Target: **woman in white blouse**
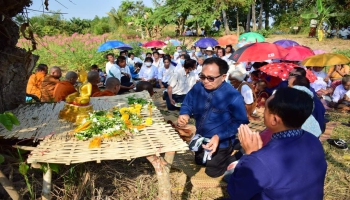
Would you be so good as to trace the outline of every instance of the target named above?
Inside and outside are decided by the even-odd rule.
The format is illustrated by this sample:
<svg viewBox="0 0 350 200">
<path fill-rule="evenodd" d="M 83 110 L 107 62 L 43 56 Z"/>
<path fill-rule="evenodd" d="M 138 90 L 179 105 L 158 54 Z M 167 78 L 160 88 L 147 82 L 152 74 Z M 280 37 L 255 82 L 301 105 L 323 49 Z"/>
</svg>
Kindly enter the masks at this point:
<svg viewBox="0 0 350 200">
<path fill-rule="evenodd" d="M 139 73 L 139 79 L 140 77 L 141 81 L 145 81 L 149 82 L 153 84 L 155 84 L 157 79 L 158 68 L 156 66 L 152 65 L 153 61 L 153 59 L 147 56 L 144 62 L 144 67 L 143 65 Z"/>
</svg>

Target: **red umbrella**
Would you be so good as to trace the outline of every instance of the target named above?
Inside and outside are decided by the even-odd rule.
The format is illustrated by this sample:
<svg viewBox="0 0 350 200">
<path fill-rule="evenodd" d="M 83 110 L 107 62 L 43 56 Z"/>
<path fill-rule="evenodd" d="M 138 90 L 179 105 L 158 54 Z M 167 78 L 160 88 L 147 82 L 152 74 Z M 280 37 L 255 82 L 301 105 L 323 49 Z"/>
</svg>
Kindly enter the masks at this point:
<svg viewBox="0 0 350 200">
<path fill-rule="evenodd" d="M 301 67 L 297 65 L 292 63 L 287 63 L 283 62 L 281 63 L 270 63 L 258 69 L 261 69 L 259 70 L 269 75 L 283 79 L 288 79 L 289 75 L 290 72 L 296 67 Z M 306 76 L 310 82 L 311 83 L 318 79 L 317 78 L 312 72 L 312 71 L 305 69 L 306 71 Z"/>
<path fill-rule="evenodd" d="M 283 58 L 283 60 L 296 61 L 301 61 L 311 56 L 315 55 L 313 51 L 309 47 L 303 46 L 291 46 L 293 47 L 289 47 L 285 48 L 290 51 L 289 52 L 286 57 Z"/>
<path fill-rule="evenodd" d="M 151 48 L 158 47 L 160 48 L 167 45 L 165 42 L 158 40 L 152 40 L 152 41 L 144 43 L 142 46 L 144 47 Z"/>
<path fill-rule="evenodd" d="M 265 42 L 260 42 L 262 43 L 254 43 L 246 45 L 240 48 L 233 53 L 229 58 L 230 59 L 237 62 L 261 62 L 266 60 L 277 59 L 281 59 L 285 57 L 288 53 L 288 50 L 278 45 Z"/>
</svg>

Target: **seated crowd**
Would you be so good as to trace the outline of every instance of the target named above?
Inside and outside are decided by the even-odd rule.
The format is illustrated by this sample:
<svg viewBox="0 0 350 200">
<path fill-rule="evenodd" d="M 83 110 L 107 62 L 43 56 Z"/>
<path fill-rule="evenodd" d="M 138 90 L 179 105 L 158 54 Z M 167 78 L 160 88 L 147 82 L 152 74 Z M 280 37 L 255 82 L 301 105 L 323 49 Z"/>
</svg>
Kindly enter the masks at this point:
<svg viewBox="0 0 350 200">
<path fill-rule="evenodd" d="M 188 52 L 178 47 L 174 55 L 165 54 L 162 50 L 153 49 L 153 53 L 146 53 L 143 60 L 124 50 L 116 59 L 113 54 L 107 54 L 106 74 L 101 73 L 97 65 L 91 66 L 91 70 L 88 74 L 88 81 L 93 86 L 92 97 L 112 96 L 133 90 L 138 91 L 147 90 L 152 97 L 155 88 L 161 88 L 168 110 L 181 110 L 176 124 L 180 127 L 186 125 L 192 116 L 196 122 L 196 134 L 190 143 L 191 150 L 195 152 L 195 162 L 206 167 L 206 173 L 212 177 L 218 177 L 225 174 L 228 183 L 228 190 L 233 199 L 285 199 L 286 195 L 292 199 L 323 199 L 323 185 L 327 166 L 322 146 L 318 138 L 325 130 L 325 111 L 331 107 L 337 109 L 350 110 L 350 85 L 349 66 L 345 65 L 331 66 L 327 73 L 320 67 L 297 67 L 293 69 L 286 80 L 265 73 L 259 70 L 268 62 L 240 63 L 231 60 L 234 49 L 229 45 L 225 49 L 220 47 L 209 47 L 197 52 L 195 47 Z M 65 74 L 65 80 L 61 81 L 61 69 L 53 66 L 48 73 L 47 66 L 41 64 L 28 81 L 27 94 L 38 98 L 43 102 L 64 101 L 66 96 L 77 91 L 74 86 L 78 78 L 77 73 L 70 71 Z M 251 121 L 260 119 L 256 114 L 261 107 L 264 111 L 264 122 L 266 129 L 260 133 L 252 132 L 247 125 Z M 308 79 L 306 73 L 313 73 L 318 79 L 311 84 Z M 105 90 L 100 90 L 100 85 L 105 85 Z M 309 192 L 303 192 L 307 186 Z"/>
</svg>

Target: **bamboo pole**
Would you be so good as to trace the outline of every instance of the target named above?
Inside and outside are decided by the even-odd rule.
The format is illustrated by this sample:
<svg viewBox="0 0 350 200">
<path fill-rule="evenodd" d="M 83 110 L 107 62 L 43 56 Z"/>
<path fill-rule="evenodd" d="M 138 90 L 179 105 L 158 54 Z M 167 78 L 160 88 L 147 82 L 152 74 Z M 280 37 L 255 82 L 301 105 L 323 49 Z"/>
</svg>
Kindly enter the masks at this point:
<svg viewBox="0 0 350 200">
<path fill-rule="evenodd" d="M 47 164 L 48 168 L 47 166 L 47 170 L 48 171 L 44 172 L 43 177 L 43 183 L 42 196 L 42 200 L 50 200 L 51 198 L 51 187 L 52 175 L 52 171 L 49 165 L 50 164 Z"/>
<path fill-rule="evenodd" d="M 9 195 L 13 200 L 20 200 L 22 199 L 16 190 L 13 186 L 11 181 L 5 176 L 1 170 L 0 171 L 0 183 L 4 188 Z"/>
</svg>

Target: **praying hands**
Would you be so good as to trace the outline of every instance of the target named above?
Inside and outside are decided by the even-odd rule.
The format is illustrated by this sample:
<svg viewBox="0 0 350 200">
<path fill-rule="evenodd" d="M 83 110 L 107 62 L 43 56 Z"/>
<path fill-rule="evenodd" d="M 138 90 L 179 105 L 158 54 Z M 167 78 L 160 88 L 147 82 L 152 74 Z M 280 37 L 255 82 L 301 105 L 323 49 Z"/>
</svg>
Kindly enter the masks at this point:
<svg viewBox="0 0 350 200">
<path fill-rule="evenodd" d="M 248 155 L 255 151 L 257 151 L 262 148 L 263 144 L 262 140 L 258 132 L 252 132 L 248 126 L 249 125 L 242 124 L 238 129 L 238 137 L 240 141 L 241 145 L 245 152 Z"/>
</svg>

